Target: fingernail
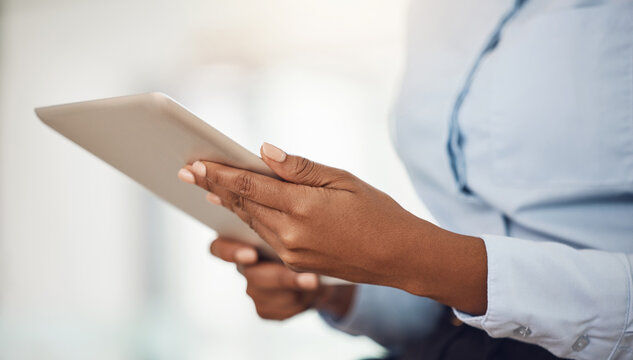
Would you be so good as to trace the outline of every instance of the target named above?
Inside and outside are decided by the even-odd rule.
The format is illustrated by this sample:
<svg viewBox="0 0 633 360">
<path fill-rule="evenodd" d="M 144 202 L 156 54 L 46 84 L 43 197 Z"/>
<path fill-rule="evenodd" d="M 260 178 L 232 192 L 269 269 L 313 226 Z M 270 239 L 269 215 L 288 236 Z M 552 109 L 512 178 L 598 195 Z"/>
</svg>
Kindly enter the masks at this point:
<svg viewBox="0 0 633 360">
<path fill-rule="evenodd" d="M 200 177 L 205 177 L 206 175 L 206 167 L 202 162 L 198 161 L 197 161 L 193 163 L 192 168 L 195 174 L 199 176 Z"/>
<path fill-rule="evenodd" d="M 188 170 L 183 168 L 178 171 L 178 178 L 182 181 L 186 183 L 193 184 L 195 184 L 195 179 L 194 175 Z"/>
<path fill-rule="evenodd" d="M 252 249 L 240 249 L 236 251 L 235 256 L 236 262 L 245 264 L 255 262 L 257 259 L 257 253 Z"/>
<path fill-rule="evenodd" d="M 297 284 L 302 288 L 308 290 L 313 290 L 317 288 L 318 286 L 318 278 L 316 274 L 310 273 L 301 273 L 297 275 L 296 280 Z"/>
<path fill-rule="evenodd" d="M 286 158 L 286 153 L 280 149 L 268 143 L 264 142 L 262 146 L 262 151 L 265 156 L 277 162 L 284 162 Z"/>
<path fill-rule="evenodd" d="M 220 197 L 213 193 L 209 192 L 206 195 L 206 200 L 211 203 L 217 205 L 222 205 L 222 203 Z"/>
</svg>

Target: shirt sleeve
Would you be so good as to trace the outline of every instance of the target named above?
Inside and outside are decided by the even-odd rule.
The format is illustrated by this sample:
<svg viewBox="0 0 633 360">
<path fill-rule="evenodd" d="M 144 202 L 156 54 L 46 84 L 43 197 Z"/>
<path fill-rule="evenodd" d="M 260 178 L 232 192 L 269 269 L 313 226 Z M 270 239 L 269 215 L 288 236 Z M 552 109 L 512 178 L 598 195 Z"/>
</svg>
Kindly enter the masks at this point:
<svg viewBox="0 0 633 360">
<path fill-rule="evenodd" d="M 502 236 L 484 235 L 488 264 L 487 292 L 488 300 L 486 315 L 473 316 L 454 310 L 457 317 L 467 324 L 483 330 L 493 337 L 506 337 L 542 346 L 559 357 L 578 359 L 605 359 L 616 360 L 633 358 L 633 326 L 631 318 L 631 292 L 632 284 L 631 261 L 632 255 L 593 250 L 578 250 L 560 243 L 531 241 Z"/>
<path fill-rule="evenodd" d="M 413 295 L 398 289 L 380 286 L 361 284 L 357 288 L 353 303 L 348 313 L 345 317 L 338 319 L 321 310 L 320 315 L 330 326 L 352 335 L 366 335 L 378 343 L 394 351 L 405 344 L 432 332 L 438 323 L 444 307 L 440 304 L 430 299 Z"/>
</svg>

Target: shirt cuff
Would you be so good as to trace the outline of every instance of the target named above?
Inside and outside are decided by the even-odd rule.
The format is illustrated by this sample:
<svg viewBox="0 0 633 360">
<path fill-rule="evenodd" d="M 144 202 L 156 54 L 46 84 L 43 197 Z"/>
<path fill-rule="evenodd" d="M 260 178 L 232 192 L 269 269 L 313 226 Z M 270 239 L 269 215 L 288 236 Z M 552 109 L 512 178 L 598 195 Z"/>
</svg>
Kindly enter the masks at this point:
<svg viewBox="0 0 633 360">
<path fill-rule="evenodd" d="M 493 337 L 505 337 L 542 346 L 557 356 L 579 359 L 615 359 L 617 354 L 626 351 L 627 328 L 632 328 L 629 314 L 631 310 L 631 267 L 627 255 L 593 250 L 578 250 L 560 243 L 527 241 L 503 236 L 483 235 L 486 248 L 488 268 L 487 289 L 487 312 L 481 316 L 473 316 L 454 309 L 455 315 L 464 323 L 483 330 Z"/>
<path fill-rule="evenodd" d="M 425 336 L 435 329 L 444 310 L 444 306 L 430 299 L 413 295 L 404 291 L 394 288 L 372 285 L 362 284 L 357 286 L 353 302 L 346 316 L 337 318 L 326 312 L 320 311 L 322 318 L 331 326 L 352 335 L 366 335 L 378 343 L 393 350 L 399 346 Z"/>
<path fill-rule="evenodd" d="M 319 313 L 325 322 L 332 327 L 349 334 L 354 335 L 362 335 L 363 323 L 361 314 L 367 311 L 367 307 L 371 308 L 370 299 L 366 295 L 366 285 L 357 285 L 353 301 L 346 315 L 342 317 L 338 317 L 331 313 L 320 309 Z"/>
</svg>

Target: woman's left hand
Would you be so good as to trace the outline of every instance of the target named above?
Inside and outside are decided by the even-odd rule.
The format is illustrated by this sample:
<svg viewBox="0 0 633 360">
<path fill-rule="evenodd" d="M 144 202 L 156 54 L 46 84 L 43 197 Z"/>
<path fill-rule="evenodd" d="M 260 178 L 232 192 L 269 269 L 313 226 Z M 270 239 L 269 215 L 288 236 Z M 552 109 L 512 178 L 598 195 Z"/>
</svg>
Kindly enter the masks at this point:
<svg viewBox="0 0 633 360">
<path fill-rule="evenodd" d="M 424 296 L 424 271 L 434 263 L 428 253 L 434 251 L 433 242 L 426 241 L 443 230 L 415 216 L 398 205 L 392 198 L 345 171 L 316 163 L 301 157 L 289 155 L 266 142 L 261 149 L 262 159 L 283 181 L 248 171 L 206 161 L 198 161 L 181 169 L 179 176 L 184 181 L 198 185 L 209 192 L 206 199 L 231 210 L 259 234 L 277 253 L 283 262 L 293 270 L 314 272 L 356 282 L 379 284 L 398 287 Z"/>
</svg>

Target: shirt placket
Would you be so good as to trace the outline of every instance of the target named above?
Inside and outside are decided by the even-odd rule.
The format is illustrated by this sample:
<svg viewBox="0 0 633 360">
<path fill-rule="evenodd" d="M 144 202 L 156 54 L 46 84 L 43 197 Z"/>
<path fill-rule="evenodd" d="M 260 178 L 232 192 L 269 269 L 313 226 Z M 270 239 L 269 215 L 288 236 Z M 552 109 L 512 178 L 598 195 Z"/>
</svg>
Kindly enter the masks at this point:
<svg viewBox="0 0 633 360">
<path fill-rule="evenodd" d="M 515 15 L 528 0 L 516 0 L 512 9 L 504 15 L 489 38 L 470 70 L 462 88 L 458 95 L 454 104 L 449 123 L 449 134 L 447 144 L 447 149 L 451 170 L 459 192 L 464 195 L 472 195 L 472 192 L 467 183 L 466 172 L 466 167 L 463 149 L 464 137 L 460 129 L 459 122 L 459 115 L 463 104 L 468 94 L 477 72 L 482 62 L 486 55 L 496 48 L 500 40 L 500 34 L 504 27 Z"/>
</svg>

